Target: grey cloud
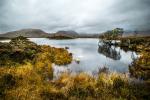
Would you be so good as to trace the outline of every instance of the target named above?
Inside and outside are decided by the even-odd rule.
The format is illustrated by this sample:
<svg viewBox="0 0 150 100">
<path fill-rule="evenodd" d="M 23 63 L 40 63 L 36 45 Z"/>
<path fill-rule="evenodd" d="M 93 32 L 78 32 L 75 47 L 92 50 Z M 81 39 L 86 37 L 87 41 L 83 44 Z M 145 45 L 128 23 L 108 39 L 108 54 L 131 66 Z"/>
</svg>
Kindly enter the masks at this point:
<svg viewBox="0 0 150 100">
<path fill-rule="evenodd" d="M 92 32 L 96 32 L 95 33 L 104 31 L 117 27 L 121 27 L 126 29 L 127 30 L 150 30 L 150 10 L 149 12 L 150 6 L 150 0 L 132 0 L 128 1 L 122 0 L 0 0 L 0 32 L 5 32 L 19 29 L 28 28 L 39 28 L 44 30 L 48 32 L 54 32 L 60 30 L 75 30 L 79 32 L 88 32 L 86 33 Z"/>
<path fill-rule="evenodd" d="M 113 10 L 112 12 L 117 16 L 115 16 L 118 20 L 114 22 L 119 23 L 123 25 L 124 23 L 124 27 L 127 27 L 127 29 L 134 30 L 150 30 L 150 22 L 147 21 L 150 20 L 150 5 L 149 7 L 150 3 L 150 0 L 133 0 L 129 2 L 124 2 L 124 0 L 120 0 L 116 5 L 118 5 L 118 7 L 116 6 Z M 119 9 L 116 9 L 117 8 Z"/>
</svg>

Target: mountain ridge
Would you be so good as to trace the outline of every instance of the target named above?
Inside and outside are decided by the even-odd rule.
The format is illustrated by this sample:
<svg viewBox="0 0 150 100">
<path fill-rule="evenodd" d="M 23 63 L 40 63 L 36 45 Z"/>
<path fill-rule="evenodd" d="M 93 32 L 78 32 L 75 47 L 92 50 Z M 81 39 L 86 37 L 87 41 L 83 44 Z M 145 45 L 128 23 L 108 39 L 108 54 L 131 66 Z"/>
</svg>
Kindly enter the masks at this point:
<svg viewBox="0 0 150 100">
<path fill-rule="evenodd" d="M 2 34 L 0 34 L 0 37 L 2 37 L 6 38 L 4 37 L 8 38 L 12 38 L 20 36 L 22 36 L 30 38 L 34 38 L 47 37 L 49 36 L 49 34 L 40 29 L 20 29 L 22 30 L 18 30 L 9 32 Z"/>
<path fill-rule="evenodd" d="M 95 34 L 85 33 L 87 34 L 79 33 L 75 32 L 77 31 L 69 30 L 70 31 L 61 30 L 55 33 L 48 33 L 40 29 L 23 29 L 19 30 L 8 32 L 1 34 L 0 33 L 0 38 L 12 38 L 20 36 L 23 36 L 29 38 L 43 38 L 58 39 L 67 39 L 82 38 L 100 38 L 98 37 L 104 33 Z M 150 31 L 124 31 L 123 36 L 123 37 L 136 36 L 150 36 Z"/>
</svg>

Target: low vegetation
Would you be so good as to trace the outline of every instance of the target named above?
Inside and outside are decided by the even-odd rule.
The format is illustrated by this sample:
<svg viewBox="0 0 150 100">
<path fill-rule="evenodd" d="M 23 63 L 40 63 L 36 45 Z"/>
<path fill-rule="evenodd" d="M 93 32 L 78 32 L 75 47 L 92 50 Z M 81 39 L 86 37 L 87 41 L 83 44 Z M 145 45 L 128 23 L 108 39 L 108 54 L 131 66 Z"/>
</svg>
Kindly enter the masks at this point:
<svg viewBox="0 0 150 100">
<path fill-rule="evenodd" d="M 127 74 L 109 73 L 105 73 L 105 71 L 100 71 L 97 77 L 92 77 L 85 73 L 81 73 L 76 75 L 73 75 L 68 73 L 64 73 L 57 79 L 53 80 L 53 72 L 52 63 L 59 65 L 63 65 L 71 63 L 72 59 L 72 55 L 66 49 L 60 48 L 56 48 L 44 45 L 42 46 L 36 44 L 23 37 L 19 37 L 12 39 L 10 43 L 0 43 L 0 71 L 0 99 L 3 100 L 100 100 L 139 100 L 150 100 L 150 84 L 147 82 L 138 82 L 133 79 L 129 78 Z"/>
<path fill-rule="evenodd" d="M 36 64 L 36 62 L 43 61 L 49 60 L 47 61 L 53 63 L 54 63 L 58 65 L 63 65 L 71 63 L 72 59 L 72 54 L 67 51 L 66 49 L 62 48 L 57 48 L 44 45 L 42 46 L 36 44 L 30 41 L 26 38 L 19 36 L 21 37 L 14 38 L 8 43 L 0 43 L 0 65 L 3 66 L 10 66 L 14 65 L 25 64 L 25 62 L 31 62 L 32 64 Z"/>
<path fill-rule="evenodd" d="M 150 55 L 149 57 L 150 53 L 150 38 L 148 39 L 143 40 L 145 41 L 149 41 L 147 42 L 141 42 L 144 44 L 139 43 L 141 44 L 136 44 L 135 49 L 136 47 L 137 52 L 139 52 L 140 58 L 136 59 L 133 63 L 129 68 L 131 75 L 137 78 L 144 80 L 148 82 L 150 82 Z"/>
<path fill-rule="evenodd" d="M 125 75 L 123 74 L 118 74 L 114 73 L 110 74 L 100 73 L 98 76 L 98 78 L 94 78 L 90 76 L 85 73 L 81 73 L 77 75 L 71 75 L 67 73 L 62 74 L 59 79 L 55 80 L 48 80 L 43 78 L 43 74 L 37 72 L 30 63 L 26 65 L 17 68 L 13 67 L 14 68 L 1 68 L 0 75 L 0 97 L 1 99 L 12 100 L 20 99 L 31 100 L 87 100 L 85 99 L 94 100 L 100 99 L 103 100 L 114 100 L 119 99 L 124 100 L 128 99 L 135 100 L 139 99 L 142 100 L 146 100 L 150 99 L 149 94 L 150 96 L 150 89 L 149 84 L 143 83 L 137 83 L 133 81 Z"/>
<path fill-rule="evenodd" d="M 138 52 L 146 51 L 146 53 L 150 46 L 150 37 L 123 37 L 125 38 L 121 38 L 120 41 L 121 41 L 120 44 L 117 45 L 119 46 L 123 49 L 126 50 L 130 50 Z"/>
</svg>

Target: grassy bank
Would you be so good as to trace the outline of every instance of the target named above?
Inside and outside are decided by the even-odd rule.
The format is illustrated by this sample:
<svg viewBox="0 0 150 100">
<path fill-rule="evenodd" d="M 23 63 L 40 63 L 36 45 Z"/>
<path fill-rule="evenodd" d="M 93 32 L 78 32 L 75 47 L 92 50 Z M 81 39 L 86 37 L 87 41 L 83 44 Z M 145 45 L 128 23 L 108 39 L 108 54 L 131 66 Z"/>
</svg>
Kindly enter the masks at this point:
<svg viewBox="0 0 150 100">
<path fill-rule="evenodd" d="M 139 78 L 146 81 L 150 81 L 150 37 L 129 37 L 131 38 L 127 37 L 129 38 L 122 38 L 121 40 L 121 44 L 119 45 L 122 49 L 126 50 L 130 50 L 135 51 L 141 56 L 139 58 L 135 60 L 129 68 L 131 75 L 137 78 Z"/>
<path fill-rule="evenodd" d="M 140 48 L 138 52 L 139 52 L 140 56 L 141 57 L 137 59 L 133 62 L 131 66 L 129 66 L 129 68 L 131 75 L 137 78 L 139 78 L 148 82 L 150 82 L 150 45 L 147 47 L 148 46 L 137 45 L 137 48 Z M 144 44 L 146 45 L 146 43 Z"/>
</svg>

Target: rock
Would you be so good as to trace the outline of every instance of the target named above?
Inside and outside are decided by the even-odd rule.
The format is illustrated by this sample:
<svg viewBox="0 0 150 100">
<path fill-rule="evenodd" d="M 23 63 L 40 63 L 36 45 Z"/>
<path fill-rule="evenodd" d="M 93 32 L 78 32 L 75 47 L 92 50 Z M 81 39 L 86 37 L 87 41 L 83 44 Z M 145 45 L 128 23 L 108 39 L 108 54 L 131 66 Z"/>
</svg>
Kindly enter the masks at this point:
<svg viewBox="0 0 150 100">
<path fill-rule="evenodd" d="M 65 47 L 65 49 L 69 49 L 69 47 Z"/>
<path fill-rule="evenodd" d="M 80 63 L 80 59 L 75 59 L 75 61 L 78 65 Z"/>
</svg>

